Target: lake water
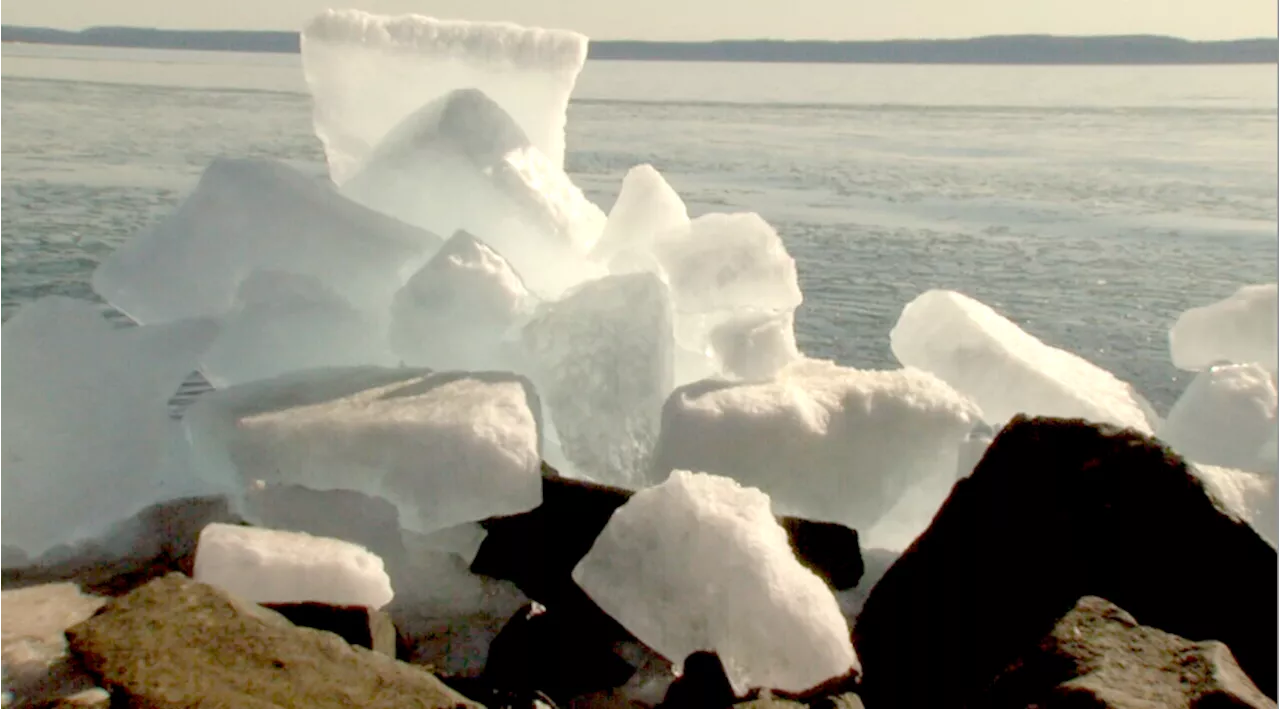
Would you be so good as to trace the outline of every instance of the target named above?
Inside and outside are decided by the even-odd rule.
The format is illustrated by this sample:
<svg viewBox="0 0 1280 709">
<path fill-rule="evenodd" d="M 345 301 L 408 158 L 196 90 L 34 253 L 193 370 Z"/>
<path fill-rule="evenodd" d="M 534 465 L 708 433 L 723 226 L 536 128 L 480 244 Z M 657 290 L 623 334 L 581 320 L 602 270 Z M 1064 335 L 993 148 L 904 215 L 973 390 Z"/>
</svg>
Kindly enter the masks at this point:
<svg viewBox="0 0 1280 709">
<path fill-rule="evenodd" d="M 1277 280 L 1277 67 L 1021 67 L 588 62 L 568 115 L 569 172 L 606 211 L 627 168 L 646 161 L 658 167 L 696 213 L 756 210 L 778 229 L 797 262 L 805 298 L 796 325 L 805 352 L 860 367 L 894 367 L 887 335 L 907 301 L 930 287 L 957 289 L 990 304 L 1045 341 L 1078 353 L 1137 385 L 1164 413 L 1186 382 L 1168 363 L 1167 330 L 1180 311 L 1224 297 L 1243 284 Z M 174 207 L 213 158 L 224 155 L 280 158 L 322 173 L 322 150 L 311 132 L 310 105 L 297 56 L 5 45 L 3 49 L 2 134 L 3 305 L 6 318 L 21 303 L 51 292 L 92 299 L 88 278 L 99 259 Z"/>
</svg>

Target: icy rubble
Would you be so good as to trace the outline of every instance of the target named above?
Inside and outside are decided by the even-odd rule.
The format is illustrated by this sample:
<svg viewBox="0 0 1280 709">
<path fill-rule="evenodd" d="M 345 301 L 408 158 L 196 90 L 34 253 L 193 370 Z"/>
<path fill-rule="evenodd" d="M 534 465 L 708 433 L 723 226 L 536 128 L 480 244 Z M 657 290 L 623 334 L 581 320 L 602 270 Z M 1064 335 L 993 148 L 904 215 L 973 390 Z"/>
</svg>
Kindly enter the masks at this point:
<svg viewBox="0 0 1280 709">
<path fill-rule="evenodd" d="M 1200 463 L 1263 473 L 1269 466 L 1263 452 L 1264 445 L 1277 434 L 1277 390 L 1269 372 L 1255 364 L 1214 366 L 1198 374 L 1173 406 L 1157 433 L 1158 437 L 1186 458 Z"/>
<path fill-rule="evenodd" d="M 846 623 L 830 587 L 798 562 L 765 494 L 722 477 L 679 470 L 662 484 L 638 492 L 616 511 L 572 576 L 597 604 L 641 640 L 677 666 L 693 651 L 714 650 L 721 658 L 730 682 L 740 695 L 752 686 L 800 692 L 859 667 Z"/>
<path fill-rule="evenodd" d="M 203 528 L 199 536 L 193 571 L 194 580 L 214 585 L 255 603 L 281 603 L 312 602 L 381 608 L 392 600 L 394 594 L 381 558 L 358 546 L 344 541 L 294 532 L 216 523 Z"/>
<path fill-rule="evenodd" d="M 566 115 L 570 94 L 587 56 L 587 37 L 574 32 L 523 27 L 511 23 L 442 20 L 417 15 L 379 16 L 356 10 L 329 10 L 315 17 L 300 33 L 303 69 L 313 99 L 315 132 L 323 144 L 334 181 L 341 186 L 362 161 L 402 119 L 429 102 L 457 89 L 479 88 L 506 110 L 555 168 L 563 165 Z"/>
<path fill-rule="evenodd" d="M 722 475 L 764 490 L 774 500 L 775 512 L 868 529 L 910 488 L 937 475 L 955 476 L 961 444 L 978 419 L 977 407 L 937 378 L 921 370 L 867 371 L 844 368 L 825 361 L 803 360 L 787 367 L 771 380 L 752 382 L 707 381 L 684 386 L 672 393 L 664 408 L 654 468 L 658 481 L 674 470 L 694 470 Z"/>
<path fill-rule="evenodd" d="M 955 291 L 933 290 L 920 295 L 905 307 L 890 334 L 891 351 L 903 365 L 931 372 L 977 403 L 986 422 L 998 428 L 1017 413 L 1084 419 L 1130 427 L 1150 435 L 1159 421 L 1148 403 L 1128 384 L 1075 354 L 1045 344 L 987 306 Z"/>
<path fill-rule="evenodd" d="M 1180 369 L 1198 371 L 1215 364 L 1229 363 L 1242 364 L 1256 363 L 1274 374 L 1277 370 L 1278 324 L 1278 284 L 1244 285 L 1230 296 L 1213 304 L 1188 310 L 1181 314 L 1169 332 L 1170 348 L 1173 364 Z"/>
</svg>

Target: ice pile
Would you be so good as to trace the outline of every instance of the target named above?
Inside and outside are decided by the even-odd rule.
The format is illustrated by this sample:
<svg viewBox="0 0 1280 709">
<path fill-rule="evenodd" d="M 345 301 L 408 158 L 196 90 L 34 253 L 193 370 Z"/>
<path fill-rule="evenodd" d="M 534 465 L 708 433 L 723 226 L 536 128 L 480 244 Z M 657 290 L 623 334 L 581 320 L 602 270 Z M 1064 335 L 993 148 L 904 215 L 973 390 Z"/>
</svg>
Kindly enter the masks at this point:
<svg viewBox="0 0 1280 709">
<path fill-rule="evenodd" d="M 858 667 L 847 626 L 830 587 L 796 560 L 784 531 L 772 514 L 769 496 L 723 477 L 677 471 L 663 484 L 640 491 L 618 509 L 573 573 L 574 580 L 605 610 L 640 640 L 677 664 L 696 650 L 713 650 L 719 654 L 734 689 L 740 694 L 752 686 L 801 692 Z"/>
<path fill-rule="evenodd" d="M 1278 293 L 1276 284 L 1243 286 L 1228 298 L 1218 302 L 1186 311 L 1178 319 L 1169 334 L 1171 356 L 1175 366 L 1184 370 L 1199 371 L 1220 363 L 1255 363 L 1272 373 L 1277 372 L 1278 320 Z"/>
<path fill-rule="evenodd" d="M 1257 364 L 1217 365 L 1197 375 L 1170 411 L 1168 417 L 1157 432 L 1160 438 L 1186 457 L 1204 464 L 1234 468 L 1254 472 L 1264 472 L 1268 467 L 1263 450 L 1265 445 L 1276 436 L 1277 391 L 1271 375 Z"/>
<path fill-rule="evenodd" d="M 361 547 L 340 540 L 317 537 L 300 533 L 223 524 L 210 524 L 199 535 L 193 575 L 196 580 L 218 586 L 243 598 L 258 603 L 281 603 L 312 602 L 381 608 L 393 599 L 393 591 L 381 559 Z"/>
</svg>

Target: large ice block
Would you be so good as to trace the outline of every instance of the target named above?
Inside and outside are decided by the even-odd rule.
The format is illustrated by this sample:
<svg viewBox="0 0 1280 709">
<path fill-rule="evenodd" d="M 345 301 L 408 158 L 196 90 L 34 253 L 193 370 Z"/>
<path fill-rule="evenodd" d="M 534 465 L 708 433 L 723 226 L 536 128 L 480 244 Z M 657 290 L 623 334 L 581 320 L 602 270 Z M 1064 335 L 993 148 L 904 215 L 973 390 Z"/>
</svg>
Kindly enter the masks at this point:
<svg viewBox="0 0 1280 709">
<path fill-rule="evenodd" d="M 390 365 L 395 363 L 387 343 L 386 328 L 380 313 L 362 313 L 317 278 L 280 271 L 255 270 L 240 284 L 233 309 L 223 318 L 221 334 L 201 359 L 201 372 L 211 384 L 220 388 L 250 381 L 270 378 L 293 371 L 331 366 Z"/>
<path fill-rule="evenodd" d="M 369 207 L 435 233 L 451 234 L 460 229 L 470 232 L 501 253 L 535 292 L 552 297 L 595 273 L 603 274 L 603 267 L 589 263 L 586 257 L 600 236 L 606 216 L 582 194 L 565 173 L 538 151 L 504 109 L 478 89 L 458 89 L 442 96 L 405 118 L 379 145 L 341 187 L 342 193 Z"/>
<path fill-rule="evenodd" d="M 1159 421 L 1149 405 L 1132 387 L 1105 370 L 1072 353 L 1045 344 L 987 306 L 955 291 L 933 290 L 920 295 L 905 307 L 890 335 L 891 350 L 903 365 L 931 372 L 977 403 L 988 423 L 998 428 L 1015 414 L 1078 418 L 1130 427 L 1150 435 Z"/>
<path fill-rule="evenodd" d="M 377 213 L 341 197 L 329 186 L 279 162 L 253 159 L 217 159 L 206 169 L 195 189 L 173 213 L 108 256 L 92 275 L 93 288 L 100 296 L 139 323 L 154 323 L 193 317 L 220 316 L 233 308 L 238 287 L 254 270 L 269 269 L 313 277 L 361 310 L 375 311 L 386 306 L 395 290 L 441 245 L 439 237 Z"/>
<path fill-rule="evenodd" d="M 724 374 L 743 379 L 769 379 L 784 367 L 802 358 L 795 339 L 793 310 L 777 311 L 743 311 L 730 316 L 711 328 L 708 338 L 713 359 Z"/>
<path fill-rule="evenodd" d="M 921 482 L 942 475 L 954 477 L 961 444 L 980 415 L 974 404 L 937 378 L 920 370 L 864 371 L 839 367 L 829 362 L 802 360 L 786 367 L 772 380 L 749 382 L 704 381 L 675 389 L 665 404 L 654 469 L 659 480 L 672 470 L 689 469 L 724 475 L 766 491 L 773 500 L 776 513 L 841 523 L 856 529 L 866 529 L 882 518 L 906 491 Z"/>
<path fill-rule="evenodd" d="M 423 369 L 356 367 L 305 371 L 225 389 L 201 397 L 185 416 L 195 460 L 207 477 L 227 480 L 233 494 L 258 483 L 298 485 L 317 490 L 348 489 L 384 499 L 396 505 L 401 528 L 424 534 L 497 515 L 520 513 L 536 507 L 541 501 L 539 402 L 528 380 L 510 373 L 431 373 Z"/>
<path fill-rule="evenodd" d="M 467 232 L 458 231 L 396 295 L 393 303 L 390 340 L 396 354 L 410 366 L 428 366 L 434 369 L 513 369 L 503 352 L 506 337 L 527 320 L 537 302 L 505 259 L 490 247 Z"/>
<path fill-rule="evenodd" d="M 672 386 L 673 366 L 672 306 L 668 289 L 654 273 L 609 276 L 583 285 L 559 301 L 544 304 L 523 330 L 523 341 L 534 365 L 535 377 L 550 412 L 564 454 L 578 471 L 602 482 L 637 487 L 646 480 L 659 427 L 663 403 Z"/>
<path fill-rule="evenodd" d="M 441 20 L 417 15 L 379 16 L 356 10 L 328 10 L 315 17 L 303 30 L 300 43 L 305 76 L 313 98 L 315 132 L 323 144 L 334 181 L 342 185 L 366 156 L 401 120 L 425 104 L 457 89 L 478 88 L 497 101 L 557 168 L 564 164 L 566 109 L 575 81 L 586 59 L 588 38 L 570 31 L 522 27 L 511 23 Z"/>
<path fill-rule="evenodd" d="M 1183 456 L 1200 463 L 1261 473 L 1269 467 L 1259 454 L 1264 444 L 1277 433 L 1277 391 L 1269 373 L 1257 364 L 1215 366 L 1197 375 L 1174 405 L 1156 435 Z"/>
<path fill-rule="evenodd" d="M 680 470 L 661 485 L 639 491 L 615 512 L 573 574 L 574 581 L 604 610 L 640 640 L 679 667 L 686 656 L 700 649 L 718 653 L 734 690 L 740 694 L 753 686 L 800 693 L 859 666 L 844 617 L 830 588 L 796 559 L 784 531 L 772 514 L 768 495 L 725 478 Z"/>
<path fill-rule="evenodd" d="M 608 216 L 602 236 L 591 253 L 593 260 L 610 264 L 610 270 L 616 273 L 646 270 L 654 239 L 660 234 L 670 231 L 687 229 L 690 222 L 686 206 L 679 196 L 652 165 L 643 164 L 634 167 L 625 175 L 619 194 Z"/>
<path fill-rule="evenodd" d="M 220 587 L 245 599 L 258 603 L 294 603 L 311 602 L 381 608 L 391 601 L 394 594 L 382 560 L 364 548 L 344 541 L 296 532 L 214 523 L 204 528 L 199 535 L 192 577 L 197 581 Z"/>
<path fill-rule="evenodd" d="M 3 438 L 3 538 L 6 545 L 18 547 L 33 558 L 52 547 L 95 536 L 155 502 L 191 494 L 197 484 L 169 459 L 172 432 L 167 403 L 217 334 L 217 324 L 203 319 L 156 326 L 118 328 L 104 320 L 95 304 L 54 296 L 24 305 L 0 330 L 3 340 Z"/>
<path fill-rule="evenodd" d="M 1277 371 L 1278 323 L 1278 284 L 1244 285 L 1232 295 L 1216 303 L 1188 310 L 1181 314 L 1169 333 L 1171 356 L 1175 366 L 1182 370 L 1198 371 L 1220 363 L 1256 363 L 1273 373 Z"/>
</svg>

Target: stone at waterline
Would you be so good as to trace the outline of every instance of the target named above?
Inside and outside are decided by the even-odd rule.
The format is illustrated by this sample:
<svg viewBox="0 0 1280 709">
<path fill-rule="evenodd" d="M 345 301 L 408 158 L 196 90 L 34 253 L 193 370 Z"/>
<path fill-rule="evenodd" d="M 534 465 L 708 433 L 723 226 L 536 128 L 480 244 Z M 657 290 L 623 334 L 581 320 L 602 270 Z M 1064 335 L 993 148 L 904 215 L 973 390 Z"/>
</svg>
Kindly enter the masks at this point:
<svg viewBox="0 0 1280 709">
<path fill-rule="evenodd" d="M 689 655 L 683 662 L 683 672 L 680 678 L 673 682 L 658 709 L 726 709 L 735 704 L 737 697 L 720 658 L 715 652 L 699 651 Z"/>
<path fill-rule="evenodd" d="M 389 708 L 402 706 L 480 709 L 479 705 L 455 692 L 428 673 L 375 652 L 351 646 L 334 634 L 293 626 L 283 616 L 177 574 L 169 574 L 109 603 L 98 615 L 66 631 L 71 650 L 95 677 L 124 705 L 166 709 L 199 705 L 254 708 L 280 706 Z"/>
<path fill-rule="evenodd" d="M 1045 709 L 1065 709 L 1084 705 L 1120 709 L 1145 709 L 1149 707 L 1180 709 L 1214 706 L 1259 709 L 1275 709 L 1276 703 L 1261 693 L 1241 670 L 1227 647 L 1218 641 L 1194 642 L 1144 625 L 1111 602 L 1095 597 L 1083 597 L 1038 644 L 1026 649 L 995 681 L 977 704 L 994 709 L 1012 709 L 1033 706 Z"/>
<path fill-rule="evenodd" d="M 1041 639 L 1081 596 L 1096 595 L 1112 601 L 1151 626 L 1187 638 L 1222 641 L 1230 647 L 1244 672 L 1269 696 L 1276 692 L 1277 551 L 1244 522 L 1224 512 L 1180 458 L 1152 439 L 1128 430 L 1076 420 L 1016 417 L 995 439 L 972 475 L 958 482 L 932 523 L 873 588 L 852 633 L 864 671 L 861 694 L 870 706 L 963 706 L 1030 645 Z M 954 638 L 966 638 L 960 650 Z"/>
<path fill-rule="evenodd" d="M 107 601 L 103 598 L 83 594 L 73 583 L 58 583 L 4 591 L 0 596 L 0 659 L 3 663 L 6 690 L 13 694 L 12 706 L 34 706 L 77 694 L 94 686 L 94 680 L 68 656 L 64 633 L 66 629 L 90 617 Z"/>
<path fill-rule="evenodd" d="M 352 645 L 369 649 L 391 657 L 396 657 L 396 629 L 387 613 L 362 606 L 342 606 L 311 602 L 293 603 L 262 603 L 264 607 L 280 614 L 297 626 L 327 631 L 338 635 Z"/>
</svg>

